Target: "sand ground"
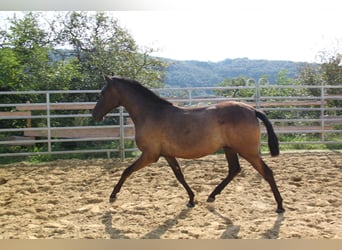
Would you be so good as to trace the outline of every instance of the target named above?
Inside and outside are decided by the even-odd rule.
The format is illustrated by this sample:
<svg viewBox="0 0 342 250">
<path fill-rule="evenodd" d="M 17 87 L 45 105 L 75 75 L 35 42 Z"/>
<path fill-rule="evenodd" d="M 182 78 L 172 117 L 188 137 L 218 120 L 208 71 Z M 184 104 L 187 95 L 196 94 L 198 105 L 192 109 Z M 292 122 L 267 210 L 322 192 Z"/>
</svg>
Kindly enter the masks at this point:
<svg viewBox="0 0 342 250">
<path fill-rule="evenodd" d="M 223 155 L 215 155 L 196 160 L 179 160 L 186 179 L 196 195 L 196 205 L 193 209 L 185 207 L 188 200 L 187 194 L 163 159 L 133 174 L 124 185 L 115 202 L 110 205 L 108 198 L 121 173 L 134 159 L 129 159 L 124 162 L 111 159 L 77 160 L 62 160 L 41 164 L 20 163 L 8 165 L 0 165 L 0 239 L 24 239 L 47 238 L 58 239 L 84 238 L 99 239 L 107 238 L 118 239 L 231 239 L 235 238 L 248 239 L 272 238 L 287 239 L 299 238 L 310 239 L 342 239 L 342 152 L 294 152 L 284 153 L 277 157 L 263 156 L 265 161 L 273 171 L 277 183 L 284 200 L 285 214 L 275 214 L 276 205 L 269 186 L 253 168 L 244 160 L 240 160 L 242 171 L 216 198 L 215 203 L 206 203 L 207 197 L 215 187 L 227 175 L 227 164 Z"/>
</svg>

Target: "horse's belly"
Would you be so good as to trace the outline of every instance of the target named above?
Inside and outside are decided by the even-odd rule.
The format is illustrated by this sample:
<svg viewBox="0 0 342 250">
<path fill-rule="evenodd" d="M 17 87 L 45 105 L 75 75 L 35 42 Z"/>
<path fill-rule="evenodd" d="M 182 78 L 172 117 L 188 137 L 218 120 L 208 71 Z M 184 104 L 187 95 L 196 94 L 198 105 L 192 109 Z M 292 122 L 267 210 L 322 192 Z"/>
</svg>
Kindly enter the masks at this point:
<svg viewBox="0 0 342 250">
<path fill-rule="evenodd" d="M 192 158 L 199 158 L 213 153 L 224 146 L 224 142 L 223 142 L 222 138 L 215 133 L 204 133 L 192 134 L 181 134 L 172 138 L 168 138 L 168 139 L 162 142 L 161 151 L 162 155 L 174 156 L 175 157 L 191 159 Z"/>
</svg>

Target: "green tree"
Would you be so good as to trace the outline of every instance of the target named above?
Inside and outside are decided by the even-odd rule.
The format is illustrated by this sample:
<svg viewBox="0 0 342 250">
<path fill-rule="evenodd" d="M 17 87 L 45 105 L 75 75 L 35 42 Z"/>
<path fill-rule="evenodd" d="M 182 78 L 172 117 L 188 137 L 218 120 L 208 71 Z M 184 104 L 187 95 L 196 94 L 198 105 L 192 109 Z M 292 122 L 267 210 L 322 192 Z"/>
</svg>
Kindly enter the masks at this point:
<svg viewBox="0 0 342 250">
<path fill-rule="evenodd" d="M 20 63 L 13 50 L 9 48 L 1 48 L 0 51 L 0 91 L 6 91 L 10 90 L 23 89 L 21 75 L 22 77 L 22 70 L 20 64 Z"/>
<path fill-rule="evenodd" d="M 79 61 L 81 71 L 84 75 L 84 80 L 81 87 L 86 89 L 93 88 L 99 88 L 103 81 L 103 75 L 113 72 L 118 75 L 138 80 L 149 87 L 160 87 L 163 81 L 164 71 L 166 64 L 149 56 L 155 50 L 151 48 L 142 49 L 138 46 L 132 37 L 127 31 L 120 27 L 116 19 L 108 16 L 101 12 L 93 14 L 88 12 L 71 12 L 66 15 L 63 20 L 63 30 L 61 36 L 66 44 L 70 45 L 73 49 L 74 55 Z"/>
<path fill-rule="evenodd" d="M 330 51 L 326 50 L 320 52 L 318 56 L 320 63 L 318 64 L 305 65 L 301 70 L 299 80 L 302 84 L 316 86 L 328 85 L 333 86 L 340 86 L 342 83 L 342 54 L 336 50 Z M 331 88 L 326 90 L 326 95 L 342 95 L 342 88 Z M 342 107 L 342 100 L 328 100 L 326 104 L 330 107 Z M 312 95 L 316 96 L 320 96 L 322 94 L 320 89 L 308 89 Z M 337 111 L 336 114 L 340 115 L 342 111 Z"/>
<path fill-rule="evenodd" d="M 104 81 L 103 75 L 113 73 L 135 79 L 150 87 L 161 87 L 163 80 L 164 70 L 167 64 L 149 55 L 155 50 L 151 48 L 140 48 L 128 32 L 120 27 L 117 20 L 102 13 L 76 12 L 57 12 L 52 16 L 47 17 L 44 13 L 36 12 L 28 12 L 19 18 L 15 15 L 8 20 L 8 28 L 0 30 L 0 89 L 4 91 L 39 90 L 101 89 Z M 92 94 L 80 94 L 76 96 L 64 95 L 53 95 L 53 101 L 96 101 L 96 96 Z M 23 96 L 12 96 L 5 102 L 18 103 L 29 101 L 20 98 L 28 98 Z M 30 102 L 46 101 L 36 99 L 44 96 L 35 96 L 31 95 Z M 56 49 L 66 45 L 70 49 Z"/>
<path fill-rule="evenodd" d="M 290 97 L 303 96 L 307 95 L 307 91 L 308 90 L 289 87 L 290 88 L 277 88 L 277 86 L 293 86 L 298 85 L 301 83 L 298 81 L 288 76 L 288 71 L 284 69 L 278 72 L 276 80 L 276 85 L 270 85 L 270 86 L 266 88 L 262 88 L 261 92 L 260 90 L 262 96 L 271 96 L 277 97 L 275 96 L 284 97 Z"/>
<path fill-rule="evenodd" d="M 9 91 L 12 90 L 37 90 L 60 89 L 65 89 L 70 86 L 70 76 L 78 74 L 76 66 L 72 72 L 70 67 L 73 63 L 59 62 L 53 62 L 50 57 L 57 40 L 51 30 L 48 29 L 49 25 L 43 22 L 43 14 L 38 12 L 28 12 L 21 18 L 14 17 L 9 19 L 9 28 L 0 32 L 1 47 L 0 52 L 1 78 L 1 89 Z M 64 77 L 66 72 L 68 72 L 69 77 Z"/>
<path fill-rule="evenodd" d="M 101 12 L 58 12 L 51 18 L 39 12 L 27 12 L 20 19 L 15 16 L 9 19 L 9 28 L 0 30 L 0 65 L 2 65 L 0 81 L 2 90 L 22 90 L 73 89 L 99 89 L 103 83 L 103 75 L 113 73 L 135 79 L 150 87 L 158 87 L 162 85 L 166 63 L 150 56 L 154 49 L 150 48 L 140 48 L 129 33 L 118 25 L 118 21 L 114 18 L 108 16 Z M 57 46 L 69 46 L 69 50 L 60 50 Z"/>
<path fill-rule="evenodd" d="M 248 89 L 250 88 L 244 89 L 237 88 L 235 89 L 219 90 L 215 91 L 216 94 L 221 96 L 228 97 L 236 98 L 241 97 L 241 98 L 248 97 L 253 97 L 253 96 L 255 92 L 255 88 Z M 234 87 L 234 86 L 238 87 L 251 86 L 255 86 L 255 81 L 242 76 L 234 78 L 226 79 L 220 83 L 219 82 L 219 86 L 224 87 Z"/>
<path fill-rule="evenodd" d="M 48 59 L 48 48 L 46 48 L 45 32 L 38 27 L 37 15 L 30 13 L 19 19 L 14 16 L 10 21 L 10 26 L 9 30 L 1 32 L 1 60 L 0 64 L 4 66 L 3 70 L 2 86 L 0 87 L 4 90 L 23 90 L 36 89 L 36 83 L 44 81 L 44 73 Z M 7 68 L 5 65 L 8 63 Z"/>
<path fill-rule="evenodd" d="M 262 97 L 267 97 L 267 101 L 276 103 L 280 102 L 289 101 L 293 101 L 294 97 L 304 97 L 308 95 L 307 89 L 294 88 L 290 86 L 299 85 L 299 81 L 293 79 L 288 76 L 288 70 L 279 70 L 276 80 L 276 84 L 270 85 L 268 82 L 267 77 L 259 79 L 257 83 L 254 79 L 248 79 L 244 77 L 240 77 L 231 79 L 227 79 L 219 84 L 222 86 L 238 87 L 243 86 L 251 86 L 254 88 L 248 89 L 240 89 L 240 88 L 225 90 L 220 90 L 216 91 L 217 95 L 229 97 L 239 98 L 243 101 L 245 97 L 251 100 L 249 101 L 258 100 L 262 102 L 266 99 Z M 285 117 L 289 119 L 307 116 L 311 114 L 305 114 L 305 112 L 299 112 L 290 110 L 286 112 L 279 110 L 274 109 L 266 112 L 269 118 L 276 119 L 281 119 Z M 257 84 L 260 87 L 257 91 Z M 278 88 L 281 84 L 282 88 Z M 291 105 L 286 107 L 291 108 Z"/>
</svg>

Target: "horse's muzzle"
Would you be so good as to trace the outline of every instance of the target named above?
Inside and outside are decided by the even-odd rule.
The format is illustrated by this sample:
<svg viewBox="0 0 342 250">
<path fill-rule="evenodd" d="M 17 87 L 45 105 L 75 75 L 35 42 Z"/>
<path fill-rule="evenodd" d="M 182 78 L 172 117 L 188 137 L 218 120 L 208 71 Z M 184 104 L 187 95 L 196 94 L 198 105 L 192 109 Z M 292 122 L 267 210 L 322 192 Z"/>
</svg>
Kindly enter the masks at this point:
<svg viewBox="0 0 342 250">
<path fill-rule="evenodd" d="M 104 120 L 104 116 L 99 115 L 101 116 L 97 115 L 93 110 L 92 115 L 92 116 L 94 120 L 99 122 Z"/>
</svg>

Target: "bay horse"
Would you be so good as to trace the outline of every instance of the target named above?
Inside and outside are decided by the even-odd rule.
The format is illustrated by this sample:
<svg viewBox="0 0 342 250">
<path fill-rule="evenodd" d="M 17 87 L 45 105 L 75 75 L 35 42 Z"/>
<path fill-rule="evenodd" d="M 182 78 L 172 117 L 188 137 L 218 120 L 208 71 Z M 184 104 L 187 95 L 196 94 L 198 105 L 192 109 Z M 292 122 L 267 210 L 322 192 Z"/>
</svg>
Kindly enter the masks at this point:
<svg viewBox="0 0 342 250">
<path fill-rule="evenodd" d="M 124 170 L 118 182 L 111 193 L 109 201 L 113 202 L 125 181 L 132 173 L 158 160 L 161 156 L 165 158 L 172 169 L 177 179 L 183 186 L 187 192 L 189 197 L 188 207 L 194 207 L 194 193 L 185 180 L 176 157 L 188 159 L 199 158 L 213 153 L 223 148 L 228 164 L 229 169 L 227 177 L 218 185 L 208 197 L 207 202 L 213 202 L 215 198 L 241 170 L 239 162 L 238 155 L 247 160 L 262 176 L 269 183 L 277 204 L 276 212 L 281 214 L 285 211 L 282 204 L 282 198 L 279 192 L 271 170 L 261 158 L 259 151 L 260 141 L 260 130 L 258 118 L 262 121 L 266 127 L 268 136 L 268 145 L 272 156 L 277 156 L 279 152 L 279 146 L 277 137 L 269 120 L 264 113 L 244 103 L 228 101 L 200 108 L 182 108 L 175 106 L 170 102 L 160 97 L 136 81 L 116 76 L 105 76 L 106 84 L 102 90 L 98 101 L 92 112 L 93 118 L 98 121 L 103 120 L 106 114 L 116 107 L 123 106 L 127 111 L 132 119 L 135 126 L 135 136 L 136 144 L 142 153 L 135 162 Z"/>
</svg>

